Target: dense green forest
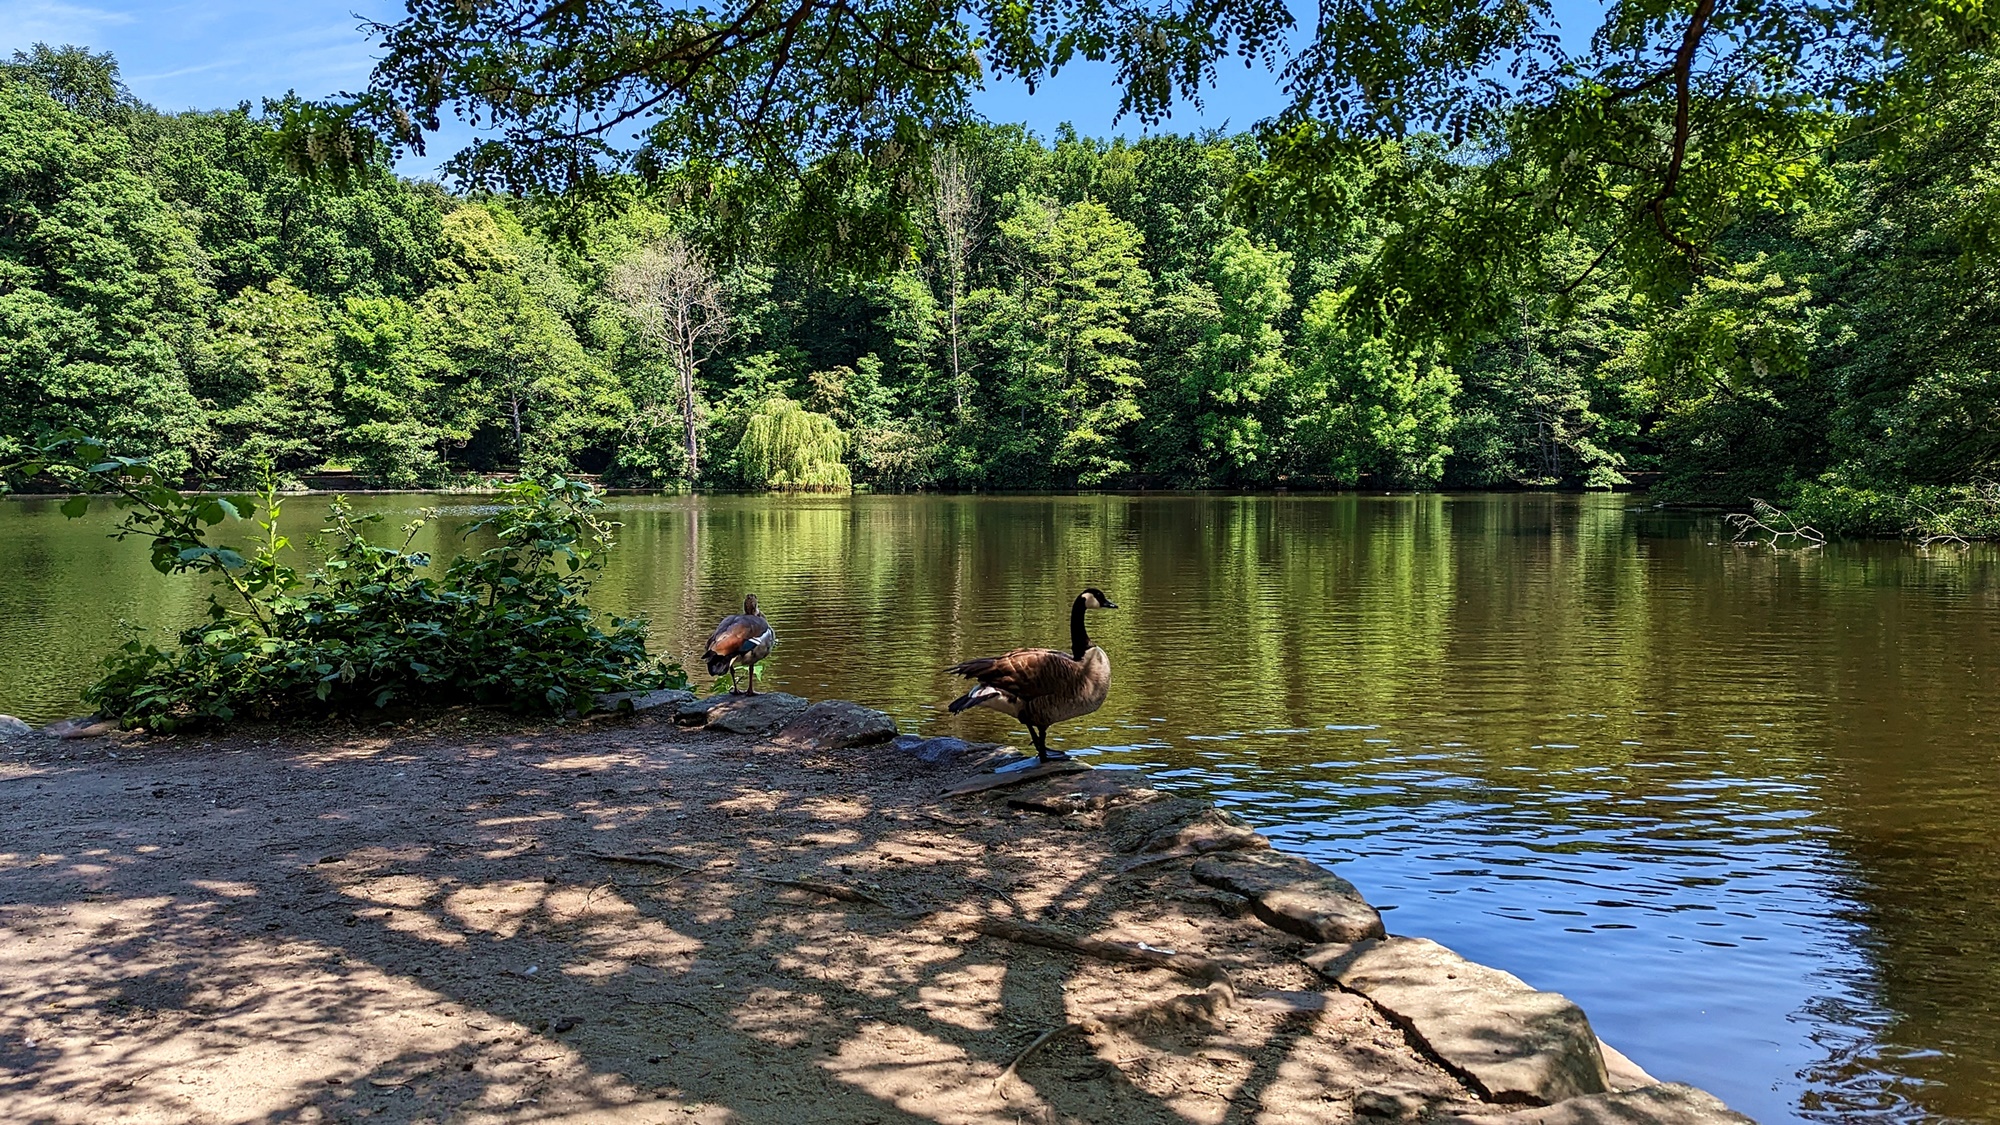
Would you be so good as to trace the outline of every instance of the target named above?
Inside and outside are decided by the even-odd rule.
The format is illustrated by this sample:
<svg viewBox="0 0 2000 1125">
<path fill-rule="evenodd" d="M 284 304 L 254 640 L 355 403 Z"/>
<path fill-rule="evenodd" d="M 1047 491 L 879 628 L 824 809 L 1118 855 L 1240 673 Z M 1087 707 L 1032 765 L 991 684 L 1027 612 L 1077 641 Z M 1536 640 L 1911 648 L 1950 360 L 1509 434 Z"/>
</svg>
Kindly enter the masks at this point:
<svg viewBox="0 0 2000 1125">
<path fill-rule="evenodd" d="M 1422 215 L 1448 212 L 1481 187 L 1479 160 L 1436 140 L 1385 141 L 1321 175 L 1311 224 L 1269 191 L 1272 147 L 1253 135 L 1039 138 L 1015 126 L 969 123 L 933 148 L 926 167 L 874 179 L 666 180 L 609 206 L 461 193 L 375 171 L 338 185 L 306 181 L 277 160 L 283 104 L 163 115 L 127 93 L 109 56 L 37 47 L 0 69 L 0 462 L 76 428 L 200 483 L 242 483 L 267 462 L 291 480 L 334 465 L 389 487 L 435 486 L 482 473 L 559 470 L 650 488 L 1610 487 L 1645 472 L 1663 499 L 1734 504 L 1764 496 L 1850 532 L 1992 531 L 2000 404 L 1999 77 L 1958 88 L 1915 136 L 1877 151 L 1864 136 L 1814 153 L 1805 190 L 1726 218 L 1708 267 L 1667 286 L 1574 231 L 1516 248 L 1529 262 L 1476 278 L 1480 316 L 1442 317 L 1408 287 L 1456 251 L 1415 238 Z M 884 251 L 865 263 L 844 252 L 855 223 Z"/>
</svg>

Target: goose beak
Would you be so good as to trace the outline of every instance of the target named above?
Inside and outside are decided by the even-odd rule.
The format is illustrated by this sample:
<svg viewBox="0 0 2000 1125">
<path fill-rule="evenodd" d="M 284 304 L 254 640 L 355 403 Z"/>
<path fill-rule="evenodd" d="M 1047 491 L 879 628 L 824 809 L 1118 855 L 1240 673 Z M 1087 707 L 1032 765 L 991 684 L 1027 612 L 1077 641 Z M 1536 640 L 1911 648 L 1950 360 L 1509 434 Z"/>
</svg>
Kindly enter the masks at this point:
<svg viewBox="0 0 2000 1125">
<path fill-rule="evenodd" d="M 1102 598 L 1099 608 L 1108 609 L 1114 609 L 1118 608 L 1117 604 L 1107 598 Z"/>
</svg>

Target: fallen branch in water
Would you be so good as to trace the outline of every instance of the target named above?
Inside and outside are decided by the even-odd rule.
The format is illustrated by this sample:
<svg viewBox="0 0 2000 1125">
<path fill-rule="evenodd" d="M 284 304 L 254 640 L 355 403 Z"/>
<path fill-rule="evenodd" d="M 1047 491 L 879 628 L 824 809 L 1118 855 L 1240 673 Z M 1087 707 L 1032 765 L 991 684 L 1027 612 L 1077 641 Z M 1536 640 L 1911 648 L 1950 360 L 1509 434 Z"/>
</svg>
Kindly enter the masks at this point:
<svg viewBox="0 0 2000 1125">
<path fill-rule="evenodd" d="M 1820 548 L 1825 546 L 1826 536 L 1810 525 L 1799 522 L 1794 516 L 1761 499 L 1752 497 L 1751 501 L 1752 509 L 1750 513 L 1734 513 L 1725 517 L 1726 522 L 1737 530 L 1732 541 L 1740 543 L 1762 541 L 1756 538 L 1759 534 L 1770 535 L 1770 546 L 1779 547 L 1787 545 Z"/>
</svg>

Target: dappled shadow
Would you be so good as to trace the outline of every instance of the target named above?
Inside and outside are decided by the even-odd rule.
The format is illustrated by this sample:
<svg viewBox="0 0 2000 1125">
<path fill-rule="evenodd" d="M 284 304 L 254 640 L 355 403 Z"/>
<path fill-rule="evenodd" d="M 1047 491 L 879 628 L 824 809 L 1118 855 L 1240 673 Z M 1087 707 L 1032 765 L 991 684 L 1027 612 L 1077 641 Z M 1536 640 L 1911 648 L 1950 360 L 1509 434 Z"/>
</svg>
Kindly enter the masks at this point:
<svg viewBox="0 0 2000 1125">
<path fill-rule="evenodd" d="M 541 1121 L 1239 1121 L 1346 1118 L 1357 1091 L 1390 1087 L 1442 1106 L 1467 1095 L 1363 1003 L 1298 1014 L 1236 1005 L 1208 1018 L 1126 1022 L 1126 1015 L 1202 986 L 1161 969 L 1103 962 L 977 935 L 970 923 L 998 914 L 1074 932 L 1202 952 L 1226 964 L 1239 992 L 1318 989 L 1284 934 L 1221 916 L 1188 891 L 1184 863 L 1123 876 L 1119 815 L 1096 810 L 1061 818 L 1008 809 L 1004 792 L 945 805 L 933 800 L 952 776 L 890 752 L 814 756 L 647 722 L 486 737 L 381 736 L 316 747 L 261 735 L 213 743 L 156 742 L 0 775 L 0 1115 L 14 1122 Z M 1037 1036 L 1075 1021 L 1086 1028 L 1052 1041 L 1001 1082 L 1002 1070 Z"/>
</svg>

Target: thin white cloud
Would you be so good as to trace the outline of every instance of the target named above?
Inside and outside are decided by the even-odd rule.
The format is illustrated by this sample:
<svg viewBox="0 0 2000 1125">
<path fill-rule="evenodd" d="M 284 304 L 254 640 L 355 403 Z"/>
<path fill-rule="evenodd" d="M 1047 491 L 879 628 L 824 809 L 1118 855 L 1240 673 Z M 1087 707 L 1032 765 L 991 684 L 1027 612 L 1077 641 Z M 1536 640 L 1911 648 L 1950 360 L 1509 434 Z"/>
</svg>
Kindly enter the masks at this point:
<svg viewBox="0 0 2000 1125">
<path fill-rule="evenodd" d="M 0 0 L 0 47 L 19 49 L 37 42 L 88 44 L 105 29 L 132 23 L 135 18 L 131 14 L 102 8 L 43 0 Z"/>
<path fill-rule="evenodd" d="M 214 71 L 234 64 L 229 62 L 213 62 L 200 65 L 186 67 L 170 71 L 128 76 L 127 81 L 133 83 L 141 83 L 170 80 L 190 75 Z"/>
</svg>

